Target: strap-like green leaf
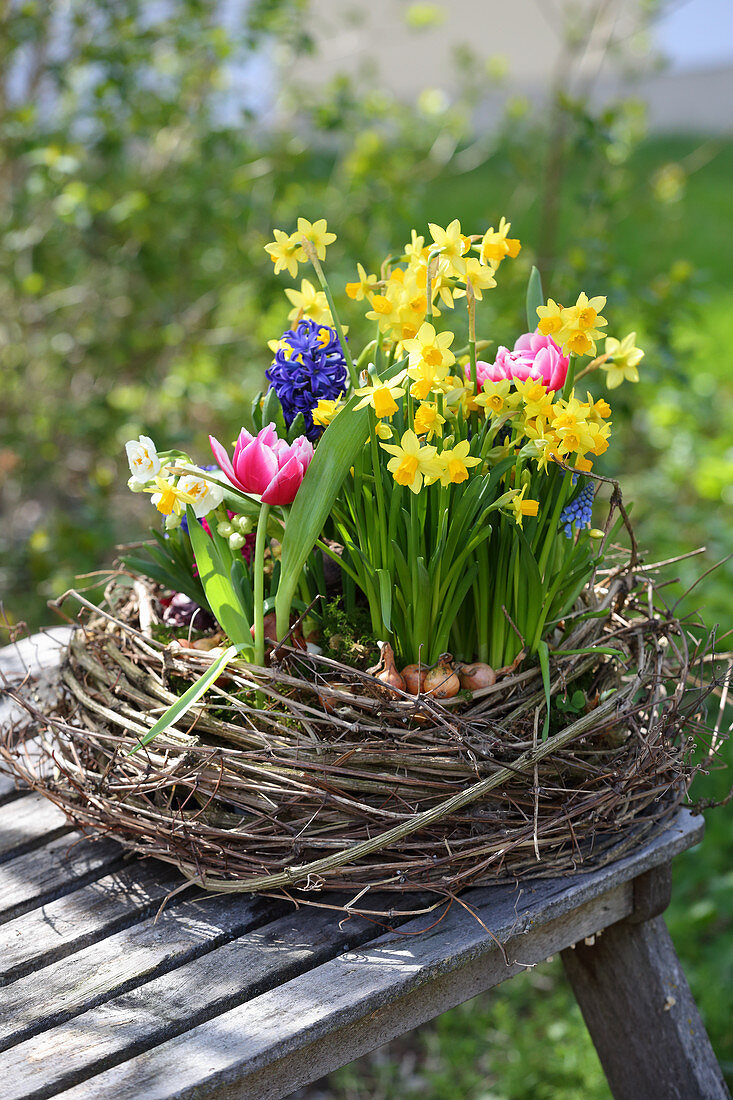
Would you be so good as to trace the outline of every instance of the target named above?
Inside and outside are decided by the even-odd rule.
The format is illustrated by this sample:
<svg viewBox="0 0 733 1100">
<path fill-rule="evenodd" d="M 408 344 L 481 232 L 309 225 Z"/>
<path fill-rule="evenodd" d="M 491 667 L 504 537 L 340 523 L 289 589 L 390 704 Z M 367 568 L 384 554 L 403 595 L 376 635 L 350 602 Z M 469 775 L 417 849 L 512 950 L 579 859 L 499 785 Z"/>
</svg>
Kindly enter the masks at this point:
<svg viewBox="0 0 733 1100">
<path fill-rule="evenodd" d="M 326 522 L 344 479 L 368 439 L 369 423 L 368 407 L 355 411 L 354 406 L 360 400 L 353 395 L 349 402 L 327 428 L 318 444 L 301 486 L 291 508 L 282 542 L 281 575 L 276 604 L 278 626 L 288 623 L 290 609 L 301 571 Z"/>
<path fill-rule="evenodd" d="M 227 561 L 223 561 L 214 539 L 208 536 L 194 515 L 192 507 L 187 506 L 189 532 L 200 577 L 210 609 L 232 643 L 245 647 L 251 646 L 250 623 L 238 595 L 233 586 L 231 577 L 232 557 L 231 552 Z"/>
<path fill-rule="evenodd" d="M 241 646 L 231 645 L 224 653 L 219 656 L 205 673 L 170 707 L 127 755 L 132 755 L 175 724 L 198 700 L 215 681 L 226 666 L 240 650 Z"/>
<path fill-rule="evenodd" d="M 527 289 L 526 304 L 528 331 L 533 332 L 537 329 L 538 321 L 537 308 L 545 305 L 545 303 L 540 273 L 536 266 L 532 266 Z"/>
</svg>

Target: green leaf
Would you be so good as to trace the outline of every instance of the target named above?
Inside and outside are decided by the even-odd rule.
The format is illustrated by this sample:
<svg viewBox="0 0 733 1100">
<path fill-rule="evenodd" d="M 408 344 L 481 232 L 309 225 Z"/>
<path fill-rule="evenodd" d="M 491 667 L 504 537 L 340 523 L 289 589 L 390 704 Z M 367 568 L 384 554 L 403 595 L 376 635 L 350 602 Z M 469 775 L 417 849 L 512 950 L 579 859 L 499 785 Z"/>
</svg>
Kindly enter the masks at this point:
<svg viewBox="0 0 733 1100">
<path fill-rule="evenodd" d="M 526 306 L 528 330 L 533 333 L 537 328 L 538 322 L 537 308 L 545 305 L 540 272 L 534 265 L 529 276 L 526 299 Z"/>
<path fill-rule="evenodd" d="M 287 433 L 285 423 L 282 407 L 280 401 L 274 388 L 270 387 L 265 394 L 262 410 L 262 425 L 265 426 L 270 423 L 274 423 L 277 434 L 281 438 L 285 438 Z"/>
<path fill-rule="evenodd" d="M 299 412 L 293 420 L 287 432 L 287 436 L 288 442 L 292 444 L 298 437 L 305 434 L 306 429 L 305 419 L 302 413 Z"/>
<path fill-rule="evenodd" d="M 327 428 L 317 445 L 314 456 L 306 472 L 303 482 L 291 507 L 282 541 L 281 578 L 276 601 L 278 627 L 288 623 L 291 604 L 304 565 L 323 528 L 349 469 L 356 461 L 368 438 L 369 426 L 369 411 L 366 407 L 357 411 L 353 408 L 359 399 L 353 395 L 345 407 Z"/>
<path fill-rule="evenodd" d="M 380 568 L 376 570 L 379 584 L 379 590 L 382 621 L 387 632 L 391 631 L 391 618 L 392 596 L 391 578 L 388 570 Z"/>
<path fill-rule="evenodd" d="M 232 645 L 218 658 L 214 662 L 206 672 L 172 705 L 140 740 L 138 744 L 127 753 L 129 757 L 148 744 L 156 737 L 167 730 L 182 718 L 215 681 L 226 666 L 238 653 L 242 647 L 238 645 Z"/>
<path fill-rule="evenodd" d="M 550 705 L 551 701 L 550 688 L 549 655 L 549 650 L 546 642 L 543 640 L 538 643 L 538 652 L 542 677 L 545 696 L 546 708 L 546 712 L 542 735 L 542 741 L 546 740 L 549 734 L 550 716 Z"/>
<path fill-rule="evenodd" d="M 229 560 L 223 560 L 214 538 L 210 538 L 196 519 L 192 508 L 188 506 L 187 511 L 191 540 L 201 581 L 212 613 L 233 644 L 249 648 L 252 644 L 250 625 L 245 610 L 232 582 L 231 569 L 233 558 L 226 543 Z"/>
</svg>

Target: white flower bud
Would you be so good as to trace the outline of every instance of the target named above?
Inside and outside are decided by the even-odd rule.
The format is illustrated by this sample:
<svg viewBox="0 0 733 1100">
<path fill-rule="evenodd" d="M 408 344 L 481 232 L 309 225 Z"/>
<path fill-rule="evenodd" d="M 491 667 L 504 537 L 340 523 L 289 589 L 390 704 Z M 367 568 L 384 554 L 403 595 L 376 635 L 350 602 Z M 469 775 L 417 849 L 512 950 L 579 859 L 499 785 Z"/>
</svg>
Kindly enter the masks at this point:
<svg viewBox="0 0 733 1100">
<path fill-rule="evenodd" d="M 217 530 L 219 535 L 225 538 L 229 538 L 234 532 L 232 524 L 225 521 L 221 521 L 217 526 Z"/>
<path fill-rule="evenodd" d="M 244 535 L 236 532 L 229 536 L 228 540 L 230 548 L 234 551 L 240 550 L 244 547 L 246 539 Z"/>
</svg>

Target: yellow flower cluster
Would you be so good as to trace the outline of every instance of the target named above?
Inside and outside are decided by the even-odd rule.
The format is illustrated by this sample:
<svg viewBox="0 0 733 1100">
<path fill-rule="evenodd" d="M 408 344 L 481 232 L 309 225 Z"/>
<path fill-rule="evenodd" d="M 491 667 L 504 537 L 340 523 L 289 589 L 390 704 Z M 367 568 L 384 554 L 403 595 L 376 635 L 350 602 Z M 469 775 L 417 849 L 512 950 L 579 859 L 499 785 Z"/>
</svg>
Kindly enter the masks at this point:
<svg viewBox="0 0 733 1100">
<path fill-rule="evenodd" d="M 325 219 L 320 219 L 313 223 L 299 216 L 296 231 L 289 235 L 278 229 L 273 230 L 274 241 L 264 246 L 274 264 L 274 274 L 286 269 L 293 278 L 297 277 L 299 263 L 305 263 L 310 260 L 304 244 L 309 241 L 319 260 L 325 260 L 326 246 L 336 241 L 336 235 L 327 231 L 327 223 Z"/>
<path fill-rule="evenodd" d="M 467 296 L 469 284 L 474 298 L 482 301 L 483 291 L 496 286 L 495 272 L 504 258 L 517 256 L 521 247 L 519 240 L 507 238 L 511 225 L 502 217 L 498 231 L 492 227 L 483 235 L 466 236 L 457 218 L 445 228 L 430 223 L 431 243 L 414 231 L 401 259 L 407 266 L 394 266 L 379 280 L 376 275 L 367 273 L 361 264 L 357 264 L 358 280 L 346 284 L 346 293 L 355 301 L 366 300 L 370 307 L 367 318 L 378 322 L 380 332 L 393 342 L 404 345 L 416 339 L 428 315 L 428 282 L 430 286 L 430 304 L 432 316 L 440 316 L 439 304 L 451 309 L 456 299 Z M 478 255 L 470 255 L 472 248 Z"/>
<path fill-rule="evenodd" d="M 528 381 L 516 385 L 523 403 L 518 411 L 520 432 L 533 444 L 540 469 L 546 468 L 548 461 L 559 459 L 585 472 L 591 469 L 592 461 L 588 456 L 599 456 L 607 450 L 611 426 L 608 420 L 611 414 L 610 406 L 603 398 L 594 402 L 590 393 L 586 402 L 577 399 L 573 391 L 568 399 L 559 398 L 553 401 L 541 382 Z"/>
<path fill-rule="evenodd" d="M 446 446 L 440 451 L 434 446 L 422 443 L 414 430 L 408 429 L 403 433 L 399 444 L 380 443 L 383 449 L 393 456 L 386 467 L 392 473 L 396 483 L 408 487 L 415 494 L 419 493 L 424 484 L 429 485 L 439 481 L 444 486 L 460 483 L 468 478 L 470 468 L 480 464 L 481 458 L 469 455 L 470 441 L 462 440 L 453 446 Z"/>
<path fill-rule="evenodd" d="M 545 306 L 537 307 L 538 325 L 539 331 L 546 335 L 551 336 L 562 349 L 576 355 L 596 354 L 596 341 L 603 336 L 602 328 L 607 325 L 607 320 L 599 314 L 606 304 L 606 296 L 599 296 L 589 299 L 585 293 L 581 293 L 574 306 L 564 307 L 550 298 Z"/>
</svg>

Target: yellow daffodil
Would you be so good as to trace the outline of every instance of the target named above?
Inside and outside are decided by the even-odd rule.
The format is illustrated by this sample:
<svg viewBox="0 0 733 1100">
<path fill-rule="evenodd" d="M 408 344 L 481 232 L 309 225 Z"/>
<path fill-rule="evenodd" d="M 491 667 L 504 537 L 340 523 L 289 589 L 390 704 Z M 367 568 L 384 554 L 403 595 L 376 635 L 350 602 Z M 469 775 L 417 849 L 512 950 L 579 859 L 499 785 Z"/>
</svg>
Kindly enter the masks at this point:
<svg viewBox="0 0 733 1100">
<path fill-rule="evenodd" d="M 288 319 L 295 324 L 303 316 L 308 317 L 318 324 L 331 325 L 332 319 L 325 292 L 319 290 L 307 279 L 302 279 L 300 291 L 290 288 L 285 288 L 285 293 L 294 308 L 288 313 Z"/>
<path fill-rule="evenodd" d="M 589 408 L 588 419 L 593 422 L 600 424 L 610 417 L 612 411 L 610 406 L 602 397 L 594 402 L 591 394 L 587 392 L 588 404 Z"/>
<path fill-rule="evenodd" d="M 522 453 L 536 460 L 538 470 L 545 473 L 549 463 L 557 458 L 557 440 L 554 434 L 542 419 L 538 418 L 535 422 L 525 425 L 525 433 L 530 441 L 522 449 Z"/>
<path fill-rule="evenodd" d="M 509 239 L 508 234 L 512 224 L 502 217 L 497 231 L 492 227 L 485 233 L 478 247 L 481 264 L 492 266 L 496 270 L 505 257 L 516 258 L 521 248 L 521 242 L 517 239 Z"/>
<path fill-rule="evenodd" d="M 414 417 L 414 429 L 416 434 L 420 436 L 425 434 L 428 441 L 436 434 L 441 436 L 444 422 L 445 424 L 445 417 L 440 414 L 436 405 L 426 402 L 424 402 L 419 405 Z"/>
<path fill-rule="evenodd" d="M 617 388 L 623 381 L 638 382 L 639 378 L 637 366 L 644 355 L 643 351 L 635 346 L 636 332 L 632 332 L 621 341 L 611 337 L 607 337 L 605 343 L 605 351 L 610 359 L 600 365 L 606 373 L 606 383 L 609 389 Z"/>
<path fill-rule="evenodd" d="M 327 427 L 344 406 L 337 400 L 320 399 L 312 413 L 313 423 L 318 426 Z"/>
<path fill-rule="evenodd" d="M 449 348 L 454 339 L 454 333 L 446 332 L 438 334 L 432 324 L 426 321 L 421 326 L 414 339 L 403 342 L 409 357 L 409 367 L 416 367 L 423 364 L 432 367 L 451 367 L 455 362 L 455 357 Z"/>
<path fill-rule="evenodd" d="M 302 217 L 298 217 L 296 238 L 304 238 L 312 244 L 319 260 L 324 261 L 327 246 L 336 240 L 336 234 L 327 231 L 327 224 L 326 219 L 320 219 L 313 223 Z M 301 257 L 304 261 L 308 256 L 301 246 Z"/>
<path fill-rule="evenodd" d="M 485 381 L 483 385 L 481 392 L 475 399 L 476 405 L 484 408 L 485 415 L 498 416 L 510 410 L 508 399 L 510 394 L 511 384 L 509 380 L 505 379 L 498 382 Z"/>
<path fill-rule="evenodd" d="M 433 241 L 433 247 L 431 251 L 440 248 L 440 255 L 438 259 L 438 271 L 444 275 L 463 278 L 466 272 L 466 265 L 465 254 L 468 250 L 467 240 L 462 234 L 459 220 L 455 219 L 444 229 L 433 223 L 428 224 Z"/>
<path fill-rule="evenodd" d="M 423 280 L 429 252 L 429 249 L 425 247 L 425 238 L 418 235 L 414 229 L 411 232 L 411 241 L 405 246 L 404 253 L 405 258 L 412 269 L 417 268 L 421 269 L 423 273 Z"/>
<path fill-rule="evenodd" d="M 482 302 L 482 291 L 496 287 L 497 283 L 494 277 L 494 268 L 484 265 L 476 257 L 469 257 L 466 261 L 466 280 L 470 280 L 475 299 Z M 453 296 L 456 300 L 468 294 L 466 289 L 458 288 L 453 291 Z"/>
<path fill-rule="evenodd" d="M 556 334 L 560 332 L 563 327 L 562 315 L 563 307 L 550 298 L 545 306 L 539 306 L 536 310 L 539 319 L 538 324 L 538 328 L 541 333 L 556 338 Z"/>
<path fill-rule="evenodd" d="M 408 428 L 403 434 L 399 444 L 380 443 L 381 447 L 394 456 L 388 461 L 387 468 L 397 484 L 407 486 L 415 494 L 419 493 L 422 487 L 424 478 L 440 476 L 441 465 L 437 458 L 437 451 L 434 446 L 422 445 L 414 432 Z"/>
<path fill-rule="evenodd" d="M 522 399 L 524 416 L 526 420 L 532 420 L 539 416 L 546 418 L 552 414 L 552 399 L 542 382 L 536 379 L 529 378 L 524 381 L 515 380 L 515 386 Z"/>
<path fill-rule="evenodd" d="M 405 376 L 401 374 L 398 378 L 386 382 L 376 379 L 370 384 L 355 390 L 355 394 L 363 399 L 354 407 L 355 411 L 370 405 L 373 408 L 378 419 L 391 418 L 398 409 L 396 398 L 404 396 L 405 390 L 398 385 L 398 381 Z"/>
<path fill-rule="evenodd" d="M 525 499 L 525 495 L 527 487 L 526 485 L 510 500 L 510 505 L 514 512 L 515 523 L 521 528 L 523 527 L 523 521 L 525 516 L 534 517 L 538 515 L 539 505 L 538 501 L 531 499 Z"/>
<path fill-rule="evenodd" d="M 287 270 L 293 279 L 297 276 L 299 259 L 306 260 L 302 250 L 297 234 L 290 235 L 278 229 L 273 229 L 275 241 L 264 246 L 274 264 L 274 274 L 278 275 L 281 270 Z"/>
<path fill-rule="evenodd" d="M 198 495 L 157 475 L 154 479 L 154 485 L 146 487 L 143 491 L 152 493 L 151 501 L 160 513 L 166 516 L 182 516 L 187 504 L 195 504 L 199 500 Z"/>
<path fill-rule="evenodd" d="M 345 289 L 347 294 L 352 300 L 359 301 L 363 300 L 371 291 L 377 282 L 377 277 L 373 274 L 367 274 L 363 266 L 357 262 L 357 271 L 359 278 L 358 282 L 347 283 Z"/>
<path fill-rule="evenodd" d="M 442 485 L 446 486 L 452 483 L 456 484 L 467 480 L 469 476 L 468 470 L 482 462 L 479 457 L 469 456 L 470 442 L 462 439 L 455 447 L 444 449 L 437 457 L 441 467 L 439 476 Z"/>
<path fill-rule="evenodd" d="M 393 438 L 394 432 L 388 420 L 377 420 L 374 431 L 378 439 L 385 440 L 389 440 Z"/>
<path fill-rule="evenodd" d="M 603 336 L 602 328 L 607 325 L 607 320 L 599 314 L 605 305 L 606 299 L 603 295 L 589 299 L 583 291 L 579 296 L 575 305 L 561 309 L 562 328 L 556 337 L 556 342 L 575 355 L 596 354 L 596 341 Z"/>
</svg>

